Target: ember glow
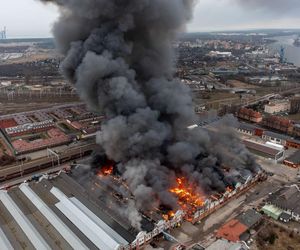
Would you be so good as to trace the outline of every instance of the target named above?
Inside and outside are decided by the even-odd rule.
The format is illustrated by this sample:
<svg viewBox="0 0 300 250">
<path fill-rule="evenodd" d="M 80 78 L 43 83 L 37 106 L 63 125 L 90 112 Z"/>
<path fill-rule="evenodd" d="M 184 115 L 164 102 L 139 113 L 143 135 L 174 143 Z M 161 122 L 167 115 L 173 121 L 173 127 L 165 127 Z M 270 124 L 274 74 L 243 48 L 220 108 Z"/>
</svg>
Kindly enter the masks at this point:
<svg viewBox="0 0 300 250">
<path fill-rule="evenodd" d="M 100 171 L 99 171 L 97 175 L 100 176 L 105 176 L 112 175 L 113 173 L 114 168 L 113 165 L 109 165 L 107 166 L 103 166 Z"/>
<path fill-rule="evenodd" d="M 231 192 L 235 190 L 231 187 L 229 185 L 226 189 L 227 192 Z"/>
<path fill-rule="evenodd" d="M 204 194 L 200 193 L 194 186 L 189 183 L 188 182 L 185 177 L 181 177 L 176 179 L 176 185 L 175 187 L 170 189 L 169 191 L 175 195 L 177 197 L 179 205 L 180 205 L 181 209 L 187 213 L 187 215 L 192 214 L 198 209 L 196 208 L 202 207 L 205 203 L 205 198 Z"/>
<path fill-rule="evenodd" d="M 174 211 L 170 211 L 166 214 L 163 214 L 162 216 L 165 221 L 171 220 L 175 215 Z"/>
</svg>

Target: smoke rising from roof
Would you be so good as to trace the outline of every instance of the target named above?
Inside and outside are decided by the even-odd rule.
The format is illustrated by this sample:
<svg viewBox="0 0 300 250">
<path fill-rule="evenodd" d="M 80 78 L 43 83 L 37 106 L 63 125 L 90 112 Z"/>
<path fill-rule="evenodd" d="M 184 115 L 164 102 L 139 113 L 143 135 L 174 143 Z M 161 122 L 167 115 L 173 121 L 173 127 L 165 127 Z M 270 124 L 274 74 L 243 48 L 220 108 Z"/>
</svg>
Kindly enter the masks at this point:
<svg viewBox="0 0 300 250">
<path fill-rule="evenodd" d="M 176 175 L 184 175 L 192 183 L 208 192 L 225 190 L 225 186 L 234 182 L 235 175 L 255 172 L 258 168 L 248 152 L 231 130 L 222 128 L 220 133 L 211 133 L 203 129 L 187 130 L 188 126 L 197 122 L 189 89 L 178 80 L 173 78 L 174 70 L 174 57 L 171 44 L 177 34 L 192 17 L 193 0 L 52 0 L 61 7 L 61 16 L 53 29 L 58 47 L 66 56 L 62 66 L 63 74 L 74 83 L 82 99 L 95 111 L 105 114 L 107 119 L 97 137 L 97 141 L 107 156 L 118 163 L 118 170 L 127 182 L 136 199 L 135 205 L 136 209 L 150 210 L 162 204 L 177 208 L 177 201 L 168 190 L 175 182 Z M 225 177 L 220 168 L 225 165 L 232 169 L 230 177 Z M 133 226 L 138 227 L 134 212 L 131 216 Z"/>
</svg>

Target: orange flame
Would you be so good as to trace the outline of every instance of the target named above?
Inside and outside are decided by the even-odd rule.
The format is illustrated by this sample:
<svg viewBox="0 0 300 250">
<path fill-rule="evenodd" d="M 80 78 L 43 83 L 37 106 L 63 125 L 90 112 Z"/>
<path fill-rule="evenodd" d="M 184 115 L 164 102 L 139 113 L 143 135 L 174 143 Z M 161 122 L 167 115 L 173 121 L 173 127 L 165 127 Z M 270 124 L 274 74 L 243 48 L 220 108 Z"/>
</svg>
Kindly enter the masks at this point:
<svg viewBox="0 0 300 250">
<path fill-rule="evenodd" d="M 204 199 L 205 199 L 204 195 L 199 192 L 189 183 L 187 181 L 184 177 L 181 177 L 176 179 L 176 187 L 169 189 L 170 192 L 174 194 L 177 198 L 180 206 L 182 210 L 184 210 L 187 214 L 192 215 L 196 212 L 197 208 L 202 207 L 205 203 Z"/>
<path fill-rule="evenodd" d="M 226 191 L 229 192 L 233 192 L 234 190 L 232 187 L 228 186 L 227 188 L 226 186 Z"/>
<path fill-rule="evenodd" d="M 171 219 L 175 216 L 175 213 L 173 211 L 169 211 L 167 214 L 163 214 L 162 217 L 165 221 L 167 221 Z"/>
<path fill-rule="evenodd" d="M 97 175 L 100 176 L 105 176 L 112 175 L 113 173 L 114 167 L 111 165 L 107 166 L 103 166 L 100 171 L 99 171 Z"/>
</svg>

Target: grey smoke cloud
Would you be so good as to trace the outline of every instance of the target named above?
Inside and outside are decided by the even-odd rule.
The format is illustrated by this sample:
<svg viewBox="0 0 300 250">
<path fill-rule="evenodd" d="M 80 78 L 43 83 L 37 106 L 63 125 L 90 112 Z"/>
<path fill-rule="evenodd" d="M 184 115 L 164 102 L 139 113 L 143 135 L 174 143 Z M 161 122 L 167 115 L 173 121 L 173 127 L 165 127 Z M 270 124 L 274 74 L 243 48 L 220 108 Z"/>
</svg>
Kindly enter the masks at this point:
<svg viewBox="0 0 300 250">
<path fill-rule="evenodd" d="M 185 175 L 191 182 L 207 192 L 222 191 L 235 177 L 227 178 L 222 173 L 221 168 L 226 165 L 236 173 L 253 173 L 259 169 L 245 148 L 230 129 L 220 128 L 221 132 L 217 134 L 201 129 L 188 130 L 187 126 L 196 123 L 198 119 L 194 113 L 192 99 L 188 88 L 177 79 L 174 79 L 174 57 L 171 43 L 179 30 L 181 30 L 192 17 L 194 0 L 51 0 L 61 7 L 61 16 L 53 29 L 58 47 L 65 55 L 65 59 L 61 66 L 64 74 L 76 87 L 80 96 L 92 109 L 105 115 L 107 119 L 97 137 L 97 141 L 107 156 L 118 163 L 118 169 L 129 186 L 131 193 L 135 195 L 136 202 L 128 204 L 129 208 L 123 211 L 131 220 L 133 226 L 139 228 L 140 219 L 136 219 L 138 209 L 149 210 L 162 204 L 177 208 L 177 200 L 167 191 L 175 182 L 176 175 Z"/>
</svg>

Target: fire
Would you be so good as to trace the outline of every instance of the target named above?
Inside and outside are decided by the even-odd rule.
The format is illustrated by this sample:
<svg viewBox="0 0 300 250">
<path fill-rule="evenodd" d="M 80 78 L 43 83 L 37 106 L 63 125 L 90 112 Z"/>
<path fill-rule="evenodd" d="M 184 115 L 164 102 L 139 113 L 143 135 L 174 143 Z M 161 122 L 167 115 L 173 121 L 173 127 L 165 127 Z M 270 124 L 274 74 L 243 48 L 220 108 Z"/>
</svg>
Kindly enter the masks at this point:
<svg viewBox="0 0 300 250">
<path fill-rule="evenodd" d="M 169 211 L 167 214 L 163 214 L 162 216 L 165 221 L 167 221 L 171 219 L 175 216 L 175 213 L 173 211 Z"/>
<path fill-rule="evenodd" d="M 112 175 L 113 173 L 114 167 L 111 165 L 107 165 L 109 166 L 103 166 L 100 171 L 99 171 L 97 175 L 100 176 L 105 176 Z"/>
<path fill-rule="evenodd" d="M 202 207 L 205 203 L 204 198 L 205 200 L 204 195 L 197 191 L 196 190 L 184 177 L 181 177 L 176 179 L 176 187 L 169 189 L 169 191 L 175 195 L 178 199 L 179 204 L 182 210 L 186 211 L 188 213 L 187 214 L 193 215 L 195 211 L 196 213 L 197 208 Z"/>
<path fill-rule="evenodd" d="M 182 177 L 176 179 L 177 185 L 178 186 L 169 190 L 169 191 L 177 196 L 180 203 L 180 204 L 184 204 L 186 203 L 195 206 L 199 207 L 204 205 L 204 202 L 201 194 L 196 192 L 194 188 L 190 185 L 187 182 L 184 177 Z"/>
</svg>

